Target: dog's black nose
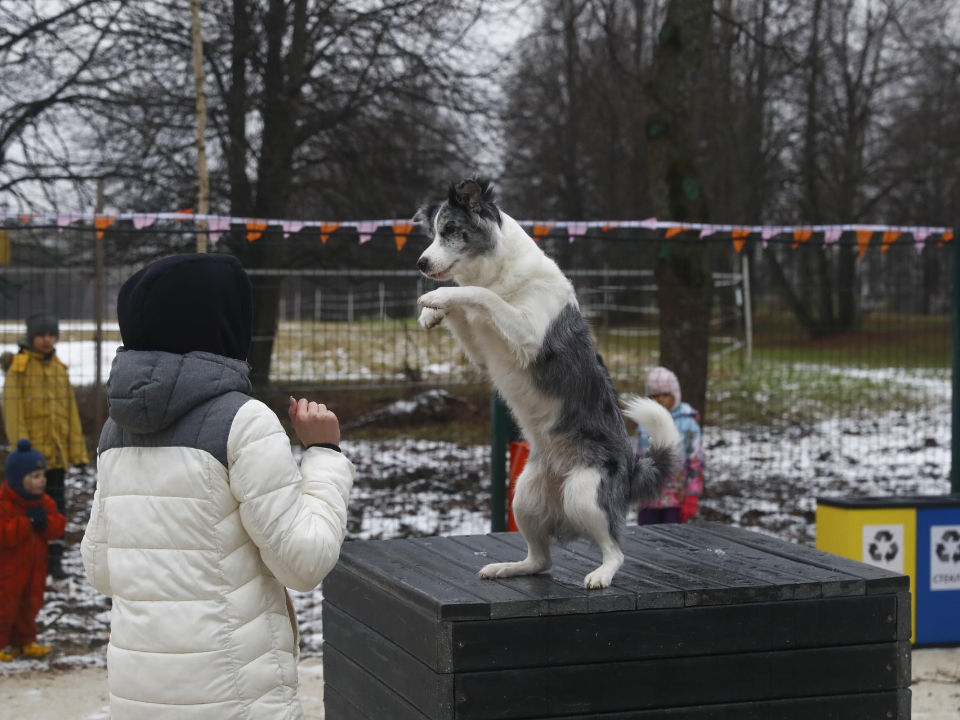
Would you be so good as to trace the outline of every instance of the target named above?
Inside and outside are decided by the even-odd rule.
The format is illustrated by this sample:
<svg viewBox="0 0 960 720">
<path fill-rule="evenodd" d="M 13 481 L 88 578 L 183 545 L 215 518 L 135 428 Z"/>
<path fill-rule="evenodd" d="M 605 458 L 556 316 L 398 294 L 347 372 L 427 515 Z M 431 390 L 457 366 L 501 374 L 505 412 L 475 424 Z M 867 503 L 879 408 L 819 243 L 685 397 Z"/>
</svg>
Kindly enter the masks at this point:
<svg viewBox="0 0 960 720">
<path fill-rule="evenodd" d="M 426 272 L 430 265 L 430 261 L 424 257 L 420 257 L 417 263 L 417 268 L 422 272 Z"/>
</svg>

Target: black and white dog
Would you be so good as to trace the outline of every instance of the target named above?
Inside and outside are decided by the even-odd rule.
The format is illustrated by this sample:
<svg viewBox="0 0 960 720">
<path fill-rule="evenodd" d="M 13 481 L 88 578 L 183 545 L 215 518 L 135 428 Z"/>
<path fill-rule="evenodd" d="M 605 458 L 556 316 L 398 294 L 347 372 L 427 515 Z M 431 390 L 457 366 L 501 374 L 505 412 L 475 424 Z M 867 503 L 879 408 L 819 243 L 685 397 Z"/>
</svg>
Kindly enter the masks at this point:
<svg viewBox="0 0 960 720">
<path fill-rule="evenodd" d="M 602 564 L 584 579 L 585 588 L 607 588 L 624 560 L 620 542 L 628 506 L 656 498 L 679 457 L 679 437 L 670 413 L 653 401 L 637 397 L 626 400 L 624 413 L 644 427 L 651 437 L 650 454 L 636 460 L 609 375 L 599 360 L 570 282 L 519 225 L 497 207 L 489 181 L 471 178 L 451 186 L 447 200 L 420 208 L 413 219 L 424 224 L 432 243 L 416 263 L 423 275 L 436 280 L 453 279 L 459 287 L 441 287 L 420 297 L 420 325 L 429 330 L 442 322 L 455 336 L 469 360 L 483 370 L 509 406 L 531 447 L 530 457 L 517 483 L 513 504 L 515 519 L 528 545 L 528 556 L 521 562 L 489 564 L 480 571 L 481 578 L 501 578 L 539 573 L 551 567 L 550 538 L 563 542 L 587 535 L 602 549 Z"/>
</svg>

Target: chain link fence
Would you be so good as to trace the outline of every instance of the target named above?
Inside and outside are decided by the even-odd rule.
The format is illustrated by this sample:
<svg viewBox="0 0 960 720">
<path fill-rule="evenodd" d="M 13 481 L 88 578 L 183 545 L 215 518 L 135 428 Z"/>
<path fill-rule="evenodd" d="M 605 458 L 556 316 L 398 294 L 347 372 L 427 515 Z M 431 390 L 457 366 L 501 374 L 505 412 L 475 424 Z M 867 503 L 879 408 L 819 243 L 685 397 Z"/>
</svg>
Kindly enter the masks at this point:
<svg viewBox="0 0 960 720">
<path fill-rule="evenodd" d="M 951 436 L 950 265 L 955 242 L 917 252 L 911 242 L 897 242 L 884 251 L 870 246 L 862 258 L 845 238 L 832 246 L 747 243 L 741 254 L 726 240 L 700 241 L 714 268 L 707 405 L 703 411 L 707 492 L 701 504 L 701 517 L 757 528 L 796 541 L 813 543 L 815 498 L 824 494 L 925 494 L 948 492 Z M 443 328 L 426 333 L 416 324 L 418 296 L 436 286 L 412 269 L 426 241 L 414 235 L 400 253 L 389 236 L 358 246 L 355 235 L 335 233 L 328 239 L 266 236 L 257 242 L 282 246 L 269 263 L 251 264 L 242 238 L 225 237 L 215 249 L 244 258 L 253 283 L 277 287 L 275 323 L 253 328 L 256 337 L 273 339 L 268 383 L 254 392 L 286 421 L 284 409 L 291 394 L 325 401 L 341 418 L 344 451 L 360 472 L 350 507 L 349 537 L 369 539 L 436 534 L 484 533 L 490 530 L 490 388 L 482 374 L 468 365 Z M 62 326 L 56 353 L 68 365 L 89 447 L 95 447 L 97 408 L 120 339 L 115 301 L 122 281 L 153 259 L 193 248 L 193 231 L 142 232 L 112 227 L 102 239 L 102 266 L 98 275 L 94 233 L 85 229 L 9 228 L 10 263 L 0 267 L 0 350 L 16 352 L 27 315 L 41 310 L 58 314 Z M 572 244 L 564 237 L 546 237 L 540 242 L 570 278 L 618 392 L 642 392 L 646 372 L 659 362 L 658 288 L 654 268 L 665 241 L 650 234 L 596 231 Z M 95 485 L 94 471 L 73 469 L 67 479 L 69 514 L 65 567 L 70 577 L 53 585 L 40 622 L 59 647 L 58 666 L 97 662 L 108 633 L 109 606 L 85 584 L 78 549 Z M 319 592 L 296 596 L 306 653 L 320 650 Z"/>
</svg>

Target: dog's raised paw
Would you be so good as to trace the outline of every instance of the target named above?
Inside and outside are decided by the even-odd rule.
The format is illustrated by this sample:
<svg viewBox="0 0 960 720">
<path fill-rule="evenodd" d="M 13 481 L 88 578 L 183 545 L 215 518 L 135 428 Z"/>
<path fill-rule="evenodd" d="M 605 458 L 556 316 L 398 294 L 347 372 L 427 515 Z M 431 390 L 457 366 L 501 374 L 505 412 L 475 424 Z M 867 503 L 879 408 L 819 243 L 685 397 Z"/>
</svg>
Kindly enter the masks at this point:
<svg viewBox="0 0 960 720">
<path fill-rule="evenodd" d="M 452 296 L 451 293 L 452 288 L 438 288 L 438 289 L 428 292 L 418 298 L 418 304 L 423 307 L 433 309 L 441 312 L 447 310 L 451 305 Z"/>
<path fill-rule="evenodd" d="M 446 316 L 445 312 L 436 310 L 432 308 L 425 307 L 420 314 L 418 322 L 425 330 L 429 330 L 440 324 Z"/>
</svg>

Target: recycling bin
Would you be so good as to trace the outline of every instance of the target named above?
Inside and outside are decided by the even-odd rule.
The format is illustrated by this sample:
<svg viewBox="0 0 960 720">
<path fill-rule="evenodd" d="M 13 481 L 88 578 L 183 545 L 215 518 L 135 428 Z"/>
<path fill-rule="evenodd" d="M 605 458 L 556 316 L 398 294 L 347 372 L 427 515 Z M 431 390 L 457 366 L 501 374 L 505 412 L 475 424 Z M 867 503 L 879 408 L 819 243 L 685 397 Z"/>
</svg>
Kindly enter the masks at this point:
<svg viewBox="0 0 960 720">
<path fill-rule="evenodd" d="M 818 549 L 908 575 L 910 579 L 913 641 L 924 646 L 960 643 L 960 540 L 960 496 L 943 496 L 818 498 L 816 520 Z"/>
</svg>

